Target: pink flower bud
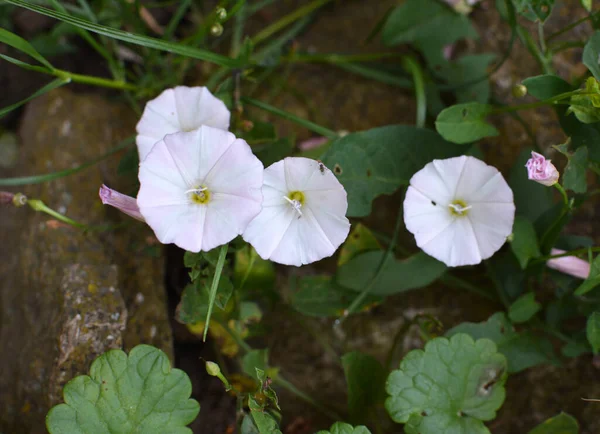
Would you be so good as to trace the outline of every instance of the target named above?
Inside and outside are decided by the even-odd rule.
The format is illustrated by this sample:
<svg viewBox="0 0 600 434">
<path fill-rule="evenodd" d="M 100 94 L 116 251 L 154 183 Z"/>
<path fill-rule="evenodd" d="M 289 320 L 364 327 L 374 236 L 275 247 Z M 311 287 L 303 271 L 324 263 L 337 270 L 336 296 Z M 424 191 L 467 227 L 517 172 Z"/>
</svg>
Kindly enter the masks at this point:
<svg viewBox="0 0 600 434">
<path fill-rule="evenodd" d="M 583 279 L 585 279 L 589 276 L 590 270 L 590 263 L 574 256 L 566 256 L 564 257 L 549 259 L 546 263 L 548 267 L 569 275 Z M 557 255 L 565 253 L 565 250 L 556 249 L 552 248 L 551 251 L 551 255 Z"/>
<path fill-rule="evenodd" d="M 532 157 L 527 161 L 526 166 L 528 173 L 528 179 L 535 181 L 546 186 L 551 186 L 557 183 L 559 178 L 559 173 L 555 166 L 551 162 L 551 160 L 546 160 L 544 156 L 536 152 L 532 152 Z"/>
<path fill-rule="evenodd" d="M 145 222 L 144 218 L 140 212 L 135 198 L 122 194 L 109 188 L 103 184 L 98 192 L 103 204 L 112 206 L 118 209 L 122 212 L 140 221 Z"/>
</svg>

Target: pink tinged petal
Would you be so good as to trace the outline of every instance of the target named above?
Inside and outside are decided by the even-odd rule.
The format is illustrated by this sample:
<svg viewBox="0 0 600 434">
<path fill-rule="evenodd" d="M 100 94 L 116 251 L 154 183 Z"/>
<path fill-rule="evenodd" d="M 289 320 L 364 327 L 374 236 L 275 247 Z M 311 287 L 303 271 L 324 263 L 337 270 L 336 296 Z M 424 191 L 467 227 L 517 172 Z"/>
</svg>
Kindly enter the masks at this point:
<svg viewBox="0 0 600 434">
<path fill-rule="evenodd" d="M 229 128 L 230 113 L 222 101 L 215 97 L 205 87 L 187 87 L 181 86 L 173 89 L 167 89 L 156 98 L 147 103 L 141 118 L 136 127 L 138 134 L 136 140 L 141 161 L 146 157 L 154 144 L 163 139 L 165 135 L 183 131 L 191 131 L 205 125 L 225 130 Z"/>
<path fill-rule="evenodd" d="M 551 160 L 546 160 L 544 156 L 538 153 L 532 151 L 532 158 L 527 161 L 526 166 L 528 173 L 528 179 L 535 181 L 546 186 L 551 186 L 558 182 L 559 177 L 559 173 L 555 166 L 551 162 Z"/>
<path fill-rule="evenodd" d="M 466 157 L 458 157 L 445 160 L 435 160 L 413 175 L 410 181 L 410 185 L 431 201 L 435 202 L 439 205 L 447 205 L 454 199 L 453 195 Z"/>
<path fill-rule="evenodd" d="M 557 270 L 557 271 L 577 277 L 581 279 L 587 279 L 590 273 L 590 263 L 574 256 L 566 256 L 558 258 L 549 259 L 546 263 L 549 268 Z M 551 255 L 557 255 L 565 253 L 567 251 L 553 248 L 551 251 Z"/>
<path fill-rule="evenodd" d="M 122 212 L 140 221 L 145 222 L 145 220 L 140 211 L 135 198 L 122 194 L 115 190 L 109 188 L 103 184 L 98 192 L 103 204 L 112 206 L 118 209 Z"/>
</svg>

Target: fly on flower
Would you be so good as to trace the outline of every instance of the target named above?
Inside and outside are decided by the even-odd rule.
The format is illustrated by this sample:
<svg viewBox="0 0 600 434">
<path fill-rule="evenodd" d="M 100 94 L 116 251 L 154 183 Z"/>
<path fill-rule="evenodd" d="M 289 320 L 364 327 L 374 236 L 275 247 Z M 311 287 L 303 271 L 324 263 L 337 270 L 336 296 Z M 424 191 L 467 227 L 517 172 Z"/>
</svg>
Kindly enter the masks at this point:
<svg viewBox="0 0 600 434">
<path fill-rule="evenodd" d="M 515 208 L 512 191 L 498 170 L 473 157 L 462 156 L 443 160 L 435 160 L 428 164 L 411 178 L 404 203 L 404 219 L 407 229 L 414 234 L 418 246 L 431 256 L 451 267 L 477 264 L 493 255 L 505 243 L 506 239 L 511 233 L 514 220 Z"/>
<path fill-rule="evenodd" d="M 203 126 L 192 132 L 182 132 L 168 135 L 154 146 L 146 158 L 140 164 L 139 178 L 140 188 L 137 199 L 140 212 L 161 243 L 173 243 L 184 249 L 194 252 L 207 251 L 230 241 L 245 230 L 248 224 L 261 211 L 263 172 L 263 167 L 246 142 L 223 130 Z"/>
<path fill-rule="evenodd" d="M 144 159 L 156 143 L 163 139 L 165 135 L 183 131 L 187 132 L 195 130 L 204 125 L 228 131 L 230 120 L 230 112 L 222 101 L 214 96 L 206 87 L 192 87 L 178 86 L 174 88 L 165 90 L 156 98 L 147 103 L 141 118 L 136 127 L 138 134 L 136 138 L 140 161 Z"/>
<path fill-rule="evenodd" d="M 326 170 L 321 171 L 317 161 L 298 157 L 290 157 L 270 165 L 264 172 L 264 184 L 262 190 L 264 198 L 262 211 L 250 224 L 244 233 L 243 238 L 252 245 L 260 256 L 282 264 L 299 266 L 311 263 L 332 255 L 346 238 L 351 227 L 345 215 L 348 207 L 346 191 L 332 173 Z"/>
</svg>

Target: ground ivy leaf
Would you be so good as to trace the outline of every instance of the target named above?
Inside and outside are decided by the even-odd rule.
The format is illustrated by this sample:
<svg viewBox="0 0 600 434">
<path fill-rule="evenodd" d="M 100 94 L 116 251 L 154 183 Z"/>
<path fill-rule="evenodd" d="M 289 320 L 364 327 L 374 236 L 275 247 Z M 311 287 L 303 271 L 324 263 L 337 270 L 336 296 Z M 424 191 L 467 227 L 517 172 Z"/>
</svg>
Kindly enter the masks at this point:
<svg viewBox="0 0 600 434">
<path fill-rule="evenodd" d="M 485 322 L 477 323 L 465 322 L 451 329 L 445 334 L 449 337 L 459 333 L 466 333 L 474 339 L 486 338 L 495 342 L 498 347 L 498 351 L 505 355 L 507 359 L 509 373 L 515 373 L 540 364 L 559 364 L 554 352 L 552 343 L 547 338 L 535 335 L 528 332 L 517 333 L 504 313 L 495 313 Z"/>
<path fill-rule="evenodd" d="M 525 269 L 530 259 L 535 258 L 541 255 L 539 248 L 537 237 L 534 227 L 530 220 L 521 216 L 517 216 L 515 219 L 513 229 L 513 238 L 510 244 L 513 252 L 517 258 L 522 269 Z"/>
<path fill-rule="evenodd" d="M 435 123 L 436 129 L 443 138 L 451 142 L 459 144 L 465 144 L 473 142 L 486 137 L 495 136 L 499 134 L 498 130 L 492 125 L 486 122 L 485 118 L 490 114 L 492 107 L 488 105 L 473 102 L 471 103 L 457 104 L 443 110 L 438 116 Z"/>
<path fill-rule="evenodd" d="M 583 56 L 583 62 L 588 68 L 593 75 L 597 80 L 600 80 L 600 65 L 599 61 L 600 55 L 600 31 L 596 31 L 588 41 L 584 47 Z"/>
<path fill-rule="evenodd" d="M 507 363 L 505 357 L 497 351 L 496 345 L 489 339 L 476 340 L 460 332 L 449 339 L 444 337 L 435 338 L 426 344 L 424 350 L 414 350 L 408 353 L 402 361 L 399 369 L 394 371 L 389 375 L 386 386 L 388 397 L 385 404 L 387 411 L 395 422 L 406 423 L 412 418 L 410 425 L 423 434 L 436 434 L 442 432 L 462 433 L 466 434 L 487 432 L 482 422 L 493 419 L 504 400 Z"/>
<path fill-rule="evenodd" d="M 328 431 L 324 430 L 319 431 L 315 434 L 372 434 L 365 426 L 360 426 L 354 427 L 349 424 L 341 422 L 335 422 Z"/>
<path fill-rule="evenodd" d="M 586 146 L 577 149 L 570 157 L 567 165 L 564 171 L 563 178 L 563 187 L 577 193 L 585 193 L 587 190 L 587 186 L 586 175 L 588 163 L 588 151 Z"/>
<path fill-rule="evenodd" d="M 513 323 L 521 323 L 526 322 L 532 318 L 542 307 L 540 303 L 535 300 L 535 294 L 532 292 L 530 292 L 525 294 L 520 297 L 510 306 L 508 314 L 510 319 Z"/>
<path fill-rule="evenodd" d="M 585 294 L 589 292 L 595 288 L 600 284 L 600 254 L 592 262 L 590 268 L 590 272 L 588 278 L 576 289 L 574 293 L 577 297 Z"/>
<path fill-rule="evenodd" d="M 193 433 L 186 426 L 195 419 L 200 409 L 198 402 L 189 398 L 192 390 L 189 378 L 183 371 L 171 368 L 168 358 L 161 350 L 148 345 L 138 345 L 130 351 L 128 357 L 122 350 L 111 350 L 98 357 L 92 364 L 89 375 L 77 376 L 66 385 L 63 392 L 65 403 L 52 408 L 48 414 L 46 422 L 50 434 L 68 433 L 73 434 L 131 434 L 135 433 L 154 434 L 176 434 Z"/>
<path fill-rule="evenodd" d="M 588 317 L 586 329 L 586 333 L 587 339 L 591 346 L 595 355 L 600 351 L 600 312 L 594 312 Z"/>
<path fill-rule="evenodd" d="M 479 79 L 485 76 L 488 66 L 496 58 L 496 54 L 486 53 L 481 54 L 467 55 L 461 57 L 455 61 L 442 64 L 439 71 L 435 71 L 437 76 L 445 80 L 451 85 L 461 85 L 464 83 Z M 485 79 L 468 86 L 459 86 L 455 91 L 458 103 L 465 103 L 473 101 L 484 104 L 488 102 L 490 91 L 490 85 L 489 80 Z"/>
<path fill-rule="evenodd" d="M 419 252 L 406 259 L 400 260 L 395 259 L 393 255 L 389 255 L 370 293 L 374 295 L 390 295 L 427 286 L 443 275 L 447 269 L 445 265 L 423 252 Z M 339 268 L 336 275 L 336 282 L 345 288 L 360 292 L 371 282 L 382 259 L 386 252 L 382 251 L 362 253 Z"/>
<path fill-rule="evenodd" d="M 382 194 L 391 194 L 401 186 L 408 184 L 412 175 L 434 159 L 443 159 L 464 154 L 464 148 L 447 142 L 432 130 L 403 125 L 392 125 L 350 134 L 333 141 L 322 159 L 325 165 L 333 171 L 348 193 L 348 206 L 347 217 L 360 217 L 370 214 L 372 200 Z"/>
<path fill-rule="evenodd" d="M 369 355 L 355 351 L 345 354 L 342 358 L 342 364 L 345 374 L 348 391 L 348 412 L 352 421 L 362 422 L 366 420 L 369 412 L 371 408 L 384 399 L 384 387 L 386 379 L 386 373 L 378 360 Z"/>
<path fill-rule="evenodd" d="M 561 413 L 545 421 L 533 429 L 527 434 L 579 434 L 579 424 L 575 418 L 566 413 Z"/>
<path fill-rule="evenodd" d="M 550 74 L 541 75 L 528 78 L 522 81 L 522 84 L 526 86 L 528 93 L 539 100 L 543 100 L 551 98 L 560 94 L 569 92 L 575 89 L 570 84 L 558 76 Z"/>
</svg>

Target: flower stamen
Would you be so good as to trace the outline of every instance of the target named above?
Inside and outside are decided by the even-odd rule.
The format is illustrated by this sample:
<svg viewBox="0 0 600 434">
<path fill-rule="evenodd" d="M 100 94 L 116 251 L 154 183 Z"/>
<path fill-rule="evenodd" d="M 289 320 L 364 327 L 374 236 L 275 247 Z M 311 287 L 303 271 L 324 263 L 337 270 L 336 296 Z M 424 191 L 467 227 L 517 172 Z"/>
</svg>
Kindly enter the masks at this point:
<svg viewBox="0 0 600 434">
<path fill-rule="evenodd" d="M 210 197 L 210 193 L 207 187 L 203 186 L 185 191 L 185 194 L 191 193 L 191 199 L 194 203 L 201 204 L 205 204 L 209 201 Z"/>
<path fill-rule="evenodd" d="M 292 207 L 299 215 L 300 216 L 302 216 L 302 212 L 301 210 L 302 204 L 299 200 L 293 199 L 288 198 L 287 196 L 283 196 L 284 199 L 288 202 L 289 202 Z"/>
<path fill-rule="evenodd" d="M 467 206 L 466 203 L 461 200 L 456 200 L 452 203 L 448 204 L 449 209 L 450 207 L 450 212 L 454 215 L 458 216 L 462 216 L 466 215 L 468 210 L 472 208 L 472 206 Z"/>
</svg>

